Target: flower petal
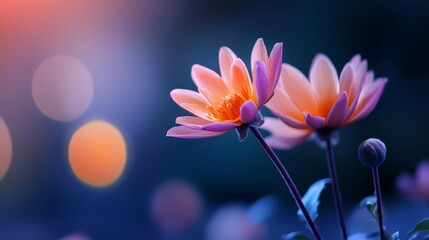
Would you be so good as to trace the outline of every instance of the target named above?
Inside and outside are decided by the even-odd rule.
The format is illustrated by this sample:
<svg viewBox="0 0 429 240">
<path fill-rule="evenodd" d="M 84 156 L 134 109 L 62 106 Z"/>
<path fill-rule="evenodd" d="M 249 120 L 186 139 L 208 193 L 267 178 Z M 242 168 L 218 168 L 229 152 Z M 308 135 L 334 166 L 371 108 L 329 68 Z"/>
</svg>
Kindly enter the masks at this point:
<svg viewBox="0 0 429 240">
<path fill-rule="evenodd" d="M 306 122 L 311 128 L 316 130 L 324 127 L 326 122 L 325 118 L 318 116 L 314 116 L 308 113 L 309 114 L 305 114 L 305 120 Z"/>
<path fill-rule="evenodd" d="M 297 107 L 295 103 L 292 100 L 287 94 L 282 87 L 277 87 L 273 96 L 268 102 L 266 105 L 268 108 L 274 112 L 280 113 L 280 114 L 288 116 L 296 121 L 303 123 L 305 125 L 305 121 L 303 113 L 303 111 Z"/>
<path fill-rule="evenodd" d="M 256 62 L 258 61 L 262 61 L 263 63 L 267 65 L 268 63 L 268 55 L 267 50 L 265 46 L 264 42 L 262 38 L 259 38 L 256 42 L 252 50 L 251 59 L 251 67 L 252 71 L 254 71 Z"/>
<path fill-rule="evenodd" d="M 354 76 L 353 69 L 352 67 L 349 63 L 345 65 L 340 75 L 340 92 L 347 92 L 350 96 L 350 86 L 352 85 Z"/>
<path fill-rule="evenodd" d="M 258 109 L 260 109 L 266 102 L 270 96 L 268 92 L 269 91 L 268 86 L 269 88 L 268 83 L 267 72 L 266 67 L 264 63 L 258 60 L 255 64 L 254 78 L 257 97 L 258 103 Z"/>
<path fill-rule="evenodd" d="M 296 105 L 300 108 L 301 112 L 307 111 L 317 115 L 316 101 L 313 90 L 310 83 L 304 75 L 299 70 L 292 66 L 288 64 L 283 64 L 281 74 L 280 76 L 282 84 L 281 86 L 283 87 L 288 95 Z"/>
<path fill-rule="evenodd" d="M 207 103 L 203 97 L 198 93 L 194 91 L 183 89 L 174 89 L 170 94 L 172 98 L 179 106 L 193 114 L 201 118 L 208 120 L 207 115 L 208 117 L 207 110 Z"/>
<path fill-rule="evenodd" d="M 221 135 L 227 132 L 228 131 L 221 132 L 217 132 L 201 130 L 192 129 L 185 126 L 178 126 L 172 128 L 168 130 L 166 136 L 186 139 L 196 139 L 207 138 Z"/>
<path fill-rule="evenodd" d="M 217 73 L 210 69 L 200 65 L 196 64 L 192 66 L 191 75 L 194 82 L 199 89 L 203 89 L 209 92 L 214 96 L 216 96 L 220 98 L 224 96 L 228 95 L 229 92 L 227 87 L 225 83 L 222 79 Z"/>
<path fill-rule="evenodd" d="M 240 120 L 244 123 L 246 124 L 252 122 L 254 119 L 258 111 L 258 109 L 254 102 L 250 100 L 248 100 L 241 106 L 240 111 Z"/>
<path fill-rule="evenodd" d="M 226 80 L 226 82 L 230 82 L 231 78 L 231 74 L 230 72 L 231 66 L 234 60 L 237 58 L 235 54 L 232 50 L 227 47 L 221 47 L 219 51 L 219 63 L 221 75 L 224 80 Z"/>
<path fill-rule="evenodd" d="M 267 117 L 264 124 L 260 127 L 263 129 L 270 132 L 272 136 L 267 137 L 266 140 L 269 145 L 274 148 L 281 149 L 289 149 L 295 146 L 308 140 L 310 137 L 313 131 L 309 129 L 304 130 L 292 128 L 285 124 L 280 120 L 275 118 Z"/>
<path fill-rule="evenodd" d="M 362 101 L 359 101 L 359 102 L 352 117 L 349 118 L 348 122 L 355 121 L 359 120 L 365 117 L 371 113 L 377 104 L 383 92 L 385 86 L 388 80 L 385 78 L 373 82 L 369 88 L 362 97 Z"/>
<path fill-rule="evenodd" d="M 348 103 L 347 94 L 346 92 L 342 92 L 339 98 L 335 104 L 334 105 L 329 113 L 327 121 L 327 125 L 331 127 L 340 127 L 341 124 L 344 120 L 346 116 L 347 112 L 347 107 Z"/>
<path fill-rule="evenodd" d="M 338 76 L 335 68 L 330 60 L 324 55 L 320 54 L 315 57 L 313 66 L 310 71 L 310 81 L 314 91 L 318 98 L 320 114 L 324 116 L 327 116 L 331 108 L 335 102 L 338 96 L 339 87 Z"/>
<path fill-rule="evenodd" d="M 239 125 L 235 123 L 225 122 L 214 122 L 208 121 L 197 117 L 187 116 L 183 116 L 185 117 L 180 117 L 176 118 L 176 123 L 182 125 L 186 126 L 186 127 L 198 130 L 204 130 L 218 132 L 227 131 L 234 128 L 238 126 Z"/>
<path fill-rule="evenodd" d="M 273 93 L 274 89 L 277 85 L 281 71 L 282 63 L 282 54 L 283 44 L 281 43 L 276 43 L 273 48 L 269 56 L 268 69 L 269 90 L 269 91 Z"/>
<path fill-rule="evenodd" d="M 299 121 L 294 118 L 290 117 L 287 115 L 286 115 L 272 111 L 274 112 L 271 112 L 283 122 L 287 125 L 293 128 L 300 129 L 309 129 L 309 127 L 306 123 Z"/>
<path fill-rule="evenodd" d="M 231 78 L 230 82 L 228 82 L 229 87 L 236 93 L 240 93 L 243 92 L 247 94 L 249 95 L 244 97 L 248 98 L 252 95 L 251 88 L 251 83 L 249 73 L 244 63 L 241 59 L 237 58 L 233 61 L 233 62 L 231 66 L 230 65 Z"/>
</svg>

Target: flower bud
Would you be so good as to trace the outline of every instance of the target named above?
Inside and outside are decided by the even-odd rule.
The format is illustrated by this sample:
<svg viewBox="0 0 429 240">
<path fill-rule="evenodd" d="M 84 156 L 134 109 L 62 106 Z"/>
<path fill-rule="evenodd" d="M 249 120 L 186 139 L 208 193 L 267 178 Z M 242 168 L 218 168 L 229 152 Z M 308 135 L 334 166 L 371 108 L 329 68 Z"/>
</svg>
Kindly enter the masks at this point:
<svg viewBox="0 0 429 240">
<path fill-rule="evenodd" d="M 380 140 L 375 138 L 371 138 L 362 142 L 359 147 L 358 152 L 358 157 L 362 164 L 368 167 L 372 168 L 376 167 L 382 163 L 383 163 L 386 157 L 386 147 L 384 143 Z"/>
</svg>

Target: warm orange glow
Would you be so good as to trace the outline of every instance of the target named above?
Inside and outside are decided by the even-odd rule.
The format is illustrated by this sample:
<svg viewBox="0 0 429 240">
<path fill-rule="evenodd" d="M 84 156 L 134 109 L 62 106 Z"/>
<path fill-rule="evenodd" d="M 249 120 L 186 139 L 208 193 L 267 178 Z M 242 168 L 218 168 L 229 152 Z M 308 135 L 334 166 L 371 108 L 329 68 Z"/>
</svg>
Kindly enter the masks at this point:
<svg viewBox="0 0 429 240">
<path fill-rule="evenodd" d="M 32 86 L 32 94 L 37 107 L 47 116 L 53 119 L 61 121 L 70 121 L 76 119 L 84 113 L 90 105 L 93 95 L 93 84 L 92 77 L 89 71 L 81 61 L 73 57 L 65 55 L 59 55 L 48 58 L 40 65 L 34 75 Z"/>
<path fill-rule="evenodd" d="M 12 143 L 10 134 L 7 126 L 2 118 L 0 118 L 0 179 L 3 179 L 9 169 L 11 163 L 12 157 Z"/>
<path fill-rule="evenodd" d="M 127 151 L 126 148 L 126 144 L 122 135 L 116 128 L 108 123 L 101 121 L 93 121 L 83 126 L 75 132 L 70 142 L 69 149 L 69 160 L 72 170 L 79 179 L 92 186 L 101 187 L 109 185 L 116 181 L 121 175 L 125 167 Z"/>
</svg>

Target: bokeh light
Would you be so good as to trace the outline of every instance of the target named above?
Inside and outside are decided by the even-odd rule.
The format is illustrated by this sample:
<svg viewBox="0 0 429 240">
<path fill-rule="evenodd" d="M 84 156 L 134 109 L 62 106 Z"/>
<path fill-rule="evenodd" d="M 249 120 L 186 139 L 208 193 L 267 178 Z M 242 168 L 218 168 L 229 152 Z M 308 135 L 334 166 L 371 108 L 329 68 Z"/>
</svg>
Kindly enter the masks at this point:
<svg viewBox="0 0 429 240">
<path fill-rule="evenodd" d="M 248 240 L 265 239 L 265 235 L 266 233 L 264 227 L 261 225 L 255 224 L 253 220 L 249 217 L 247 207 L 243 205 L 237 204 L 227 205 L 221 208 L 213 215 L 208 224 L 206 234 L 208 240 Z"/>
<path fill-rule="evenodd" d="M 97 120 L 88 123 L 81 127 L 72 136 L 69 146 L 69 161 L 74 174 L 82 181 L 94 187 L 100 187 L 107 186 L 115 182 L 121 175 L 126 164 L 127 152 L 125 140 L 119 130 L 107 122 Z"/>
<path fill-rule="evenodd" d="M 184 230 L 197 220 L 201 213 L 203 204 L 200 195 L 194 187 L 182 181 L 176 180 L 170 180 L 159 187 L 155 192 L 152 198 L 151 207 L 152 213 L 159 228 L 166 233 L 177 232 Z"/>
<path fill-rule="evenodd" d="M 90 105 L 93 95 L 93 81 L 89 71 L 82 62 L 72 56 L 62 55 L 57 55 L 49 58 L 42 63 L 38 68 L 33 77 L 32 90 L 33 97 L 36 104 L 40 111 L 50 118 L 61 121 L 70 121 L 76 119 L 84 113 Z"/>
<path fill-rule="evenodd" d="M 11 163 L 12 157 L 12 142 L 10 133 L 8 128 L 6 124 L 2 118 L 0 116 L 0 180 L 4 178 L 9 169 Z"/>
</svg>

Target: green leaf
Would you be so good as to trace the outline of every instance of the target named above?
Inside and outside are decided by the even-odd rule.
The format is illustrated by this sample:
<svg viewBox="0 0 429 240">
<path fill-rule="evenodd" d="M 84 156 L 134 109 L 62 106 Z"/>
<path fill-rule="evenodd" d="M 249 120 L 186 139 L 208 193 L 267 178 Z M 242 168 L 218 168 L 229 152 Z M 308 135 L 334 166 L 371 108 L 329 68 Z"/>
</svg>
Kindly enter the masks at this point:
<svg viewBox="0 0 429 240">
<path fill-rule="evenodd" d="M 429 232 L 429 218 L 425 218 L 415 225 L 411 231 L 407 234 L 407 238 L 411 239 L 415 237 L 418 233 L 423 232 Z"/>
<path fill-rule="evenodd" d="M 283 240 L 309 240 L 311 239 L 307 237 L 307 236 L 300 232 L 293 232 L 288 234 L 284 236 L 283 235 Z"/>
<path fill-rule="evenodd" d="M 310 216 L 313 221 L 317 218 L 318 214 L 318 207 L 320 202 L 319 199 L 321 193 L 327 184 L 331 182 L 331 178 L 327 178 L 319 180 L 311 185 L 302 199 L 303 202 Z M 303 221 L 306 222 L 305 218 L 300 208 L 297 213 L 298 217 Z"/>
<path fill-rule="evenodd" d="M 366 208 L 374 220 L 378 220 L 377 209 L 377 200 L 375 196 L 369 196 L 365 198 L 360 202 L 360 206 L 361 208 L 366 207 Z"/>
</svg>

